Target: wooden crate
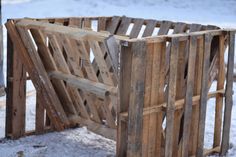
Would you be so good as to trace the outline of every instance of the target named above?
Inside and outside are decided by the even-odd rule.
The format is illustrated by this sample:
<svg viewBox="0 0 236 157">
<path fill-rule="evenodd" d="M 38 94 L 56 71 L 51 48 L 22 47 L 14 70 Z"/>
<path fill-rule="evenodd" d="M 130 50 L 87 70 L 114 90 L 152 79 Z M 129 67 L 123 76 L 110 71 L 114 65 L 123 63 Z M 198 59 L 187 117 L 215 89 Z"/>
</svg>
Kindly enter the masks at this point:
<svg viewBox="0 0 236 157">
<path fill-rule="evenodd" d="M 92 131 L 117 141 L 117 156 L 140 156 L 147 157 L 151 156 L 180 157 L 195 156 L 199 157 L 215 153 L 226 154 L 229 147 L 229 135 L 232 104 L 232 91 L 235 30 L 223 30 L 215 26 L 164 21 L 113 16 L 115 17 L 91 17 L 39 19 L 19 19 L 9 20 L 6 26 L 9 34 L 8 46 L 7 101 L 6 124 L 6 137 L 16 138 L 26 135 L 25 128 L 25 97 L 26 71 L 36 88 L 37 93 L 36 116 L 36 133 L 43 133 L 49 130 L 61 130 L 79 125 L 86 126 Z M 212 149 L 207 150 L 203 148 L 207 101 L 211 98 L 216 98 L 215 113 L 214 143 Z M 228 59 L 227 72 L 225 76 L 224 53 L 228 46 Z M 217 90 L 209 92 L 211 85 L 215 79 L 217 83 Z M 90 59 L 94 56 L 94 60 Z"/>
</svg>

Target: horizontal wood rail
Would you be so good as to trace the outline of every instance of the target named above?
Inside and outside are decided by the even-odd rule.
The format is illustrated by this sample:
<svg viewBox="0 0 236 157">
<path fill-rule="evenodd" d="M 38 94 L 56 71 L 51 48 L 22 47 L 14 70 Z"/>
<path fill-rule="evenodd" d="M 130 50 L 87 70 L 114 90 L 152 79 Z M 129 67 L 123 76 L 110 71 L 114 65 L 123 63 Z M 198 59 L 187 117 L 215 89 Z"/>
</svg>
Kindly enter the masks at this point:
<svg viewBox="0 0 236 157">
<path fill-rule="evenodd" d="M 162 104 L 150 107 L 144 108 L 143 111 L 143 116 L 146 115 L 162 111 L 165 111 L 166 109 L 167 104 L 166 103 L 162 103 Z M 219 90 L 213 92 L 210 92 L 208 95 L 208 99 L 213 98 L 217 96 L 219 93 L 222 96 L 224 96 L 225 90 L 223 89 Z M 175 110 L 178 110 L 183 108 L 184 102 L 185 100 L 184 99 L 180 99 L 175 102 Z M 197 95 L 192 98 L 193 105 L 197 105 L 199 100 L 200 100 L 200 95 Z M 128 116 L 128 112 L 124 112 L 120 114 L 122 120 L 126 121 L 126 120 Z"/>
<path fill-rule="evenodd" d="M 58 33 L 65 34 L 71 37 L 78 40 L 78 39 L 82 40 L 83 38 L 86 39 L 91 39 L 98 41 L 102 41 L 110 36 L 110 34 L 106 33 L 97 32 L 93 31 L 92 30 L 69 27 L 65 27 L 61 25 L 57 25 L 43 22 L 39 21 L 35 21 L 24 19 L 23 20 L 19 20 L 16 24 L 16 26 L 25 27 L 28 29 L 38 29 L 43 30 L 49 34 L 53 32 Z M 114 35 L 117 40 L 129 40 L 129 37 L 118 35 Z"/>
<path fill-rule="evenodd" d="M 90 80 L 78 77 L 72 75 L 66 74 L 57 71 L 53 71 L 48 73 L 51 79 L 52 78 L 62 80 L 64 81 L 69 85 L 73 87 L 75 87 L 85 91 L 88 92 L 92 93 L 104 99 L 106 96 L 113 95 L 117 95 L 117 88 L 115 87 L 109 86 L 102 83 L 90 81 Z"/>
</svg>

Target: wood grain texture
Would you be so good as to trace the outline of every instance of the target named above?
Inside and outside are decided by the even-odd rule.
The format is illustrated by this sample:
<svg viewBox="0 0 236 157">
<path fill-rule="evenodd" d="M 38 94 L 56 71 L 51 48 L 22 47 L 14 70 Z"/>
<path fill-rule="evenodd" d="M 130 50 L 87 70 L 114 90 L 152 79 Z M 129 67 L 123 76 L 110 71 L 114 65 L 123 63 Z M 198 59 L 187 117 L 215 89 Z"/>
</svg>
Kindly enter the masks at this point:
<svg viewBox="0 0 236 157">
<path fill-rule="evenodd" d="M 171 44 L 170 61 L 169 65 L 170 65 L 169 69 L 170 69 L 169 75 L 168 86 L 168 90 L 167 95 L 168 93 L 167 100 L 167 104 L 166 119 L 166 123 L 165 148 L 165 156 L 168 157 L 172 157 L 173 149 L 173 143 L 174 123 L 174 110 L 175 112 L 174 106 L 176 95 L 176 90 L 177 72 L 177 65 L 178 51 L 178 47 L 179 43 L 178 38 L 173 38 Z"/>
<path fill-rule="evenodd" d="M 145 79 L 143 75 L 145 76 L 145 67 L 146 61 L 145 63 L 146 57 L 146 46 L 145 42 L 137 42 L 132 44 L 132 65 L 131 70 L 132 68 L 131 75 L 130 97 L 129 102 L 129 110 L 128 131 L 128 143 L 127 156 L 132 156 L 141 157 L 142 155 L 142 120 L 143 116 L 142 116 L 144 101 Z"/>
<path fill-rule="evenodd" d="M 208 72 L 210 64 L 210 49 L 212 38 L 211 34 L 205 34 L 204 41 L 204 52 L 203 63 L 202 72 L 202 76 L 201 81 L 202 79 L 201 87 L 201 91 L 200 96 L 201 94 L 200 101 L 200 108 L 198 132 L 197 154 L 195 155 L 198 157 L 202 157 L 203 155 L 203 150 L 204 138 L 205 128 L 206 110 L 207 101 L 208 85 L 208 81 L 207 81 L 209 77 Z"/>
<path fill-rule="evenodd" d="M 226 79 L 226 87 L 225 102 L 224 121 L 223 128 L 222 141 L 221 146 L 221 150 L 220 154 L 223 156 L 224 155 L 226 155 L 227 151 L 229 148 L 229 137 L 230 133 L 231 117 L 233 101 L 232 99 L 233 91 L 232 89 L 233 85 L 233 73 L 235 49 L 235 32 L 229 32 L 228 35 L 229 48 L 228 53 L 228 61 Z"/>
</svg>

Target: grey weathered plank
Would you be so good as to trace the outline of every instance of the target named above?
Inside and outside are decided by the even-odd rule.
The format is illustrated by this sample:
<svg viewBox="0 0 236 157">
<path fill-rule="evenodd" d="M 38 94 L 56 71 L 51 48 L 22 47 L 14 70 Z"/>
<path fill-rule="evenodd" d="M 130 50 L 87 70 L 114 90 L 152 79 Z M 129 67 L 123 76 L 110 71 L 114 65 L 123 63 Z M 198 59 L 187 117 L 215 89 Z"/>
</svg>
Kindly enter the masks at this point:
<svg viewBox="0 0 236 157">
<path fill-rule="evenodd" d="M 195 66 L 196 57 L 197 49 L 197 40 L 195 36 L 191 36 L 193 37 L 190 37 L 189 51 L 188 66 L 187 81 L 187 85 L 185 97 L 184 113 L 184 117 L 183 136 L 182 153 L 182 157 L 188 157 L 188 153 L 189 147 L 188 147 L 190 131 L 191 120 L 192 110 L 192 103 L 193 91 Z"/>
<path fill-rule="evenodd" d="M 132 19 L 128 17 L 123 16 L 121 19 L 121 22 L 116 33 L 118 35 L 126 35 L 126 33 L 128 29 Z"/>
<path fill-rule="evenodd" d="M 107 25 L 106 30 L 112 34 L 115 34 L 120 23 L 121 17 L 116 16 L 112 17 L 113 18 L 109 21 L 108 21 Z"/>
<path fill-rule="evenodd" d="M 215 147 L 220 146 L 221 138 L 222 119 L 223 103 L 223 96 L 219 95 L 216 98 L 216 105 L 215 118 L 214 135 L 214 141 L 213 146 Z M 217 90 L 224 89 L 225 75 L 225 69 L 224 56 L 225 48 L 224 44 L 225 40 L 225 36 L 223 35 L 222 34 L 219 38 L 219 50 L 217 55 L 219 62 L 218 67 L 217 86 Z"/>
<path fill-rule="evenodd" d="M 198 157 L 202 157 L 203 155 L 203 150 L 204 138 L 205 128 L 206 110 L 207 102 L 208 84 L 208 79 L 209 77 L 208 72 L 210 64 L 210 54 L 212 37 L 211 34 L 205 34 L 204 49 L 203 65 L 202 72 L 202 76 L 201 80 L 202 80 L 201 86 L 200 101 L 200 110 L 199 115 L 198 134 L 197 152 L 196 156 Z"/>
<path fill-rule="evenodd" d="M 121 59 L 120 68 L 119 87 L 118 89 L 119 89 L 120 102 L 118 105 L 117 111 L 118 113 L 119 114 L 123 112 L 128 112 L 129 104 L 130 91 L 131 81 L 131 72 L 132 60 L 132 56 L 131 45 L 125 46 L 122 43 L 121 50 L 121 56 L 120 54 Z M 121 116 L 118 116 L 117 143 L 116 153 L 117 157 L 122 157 L 127 156 L 127 140 L 128 136 L 127 131 L 123 131 L 128 129 L 128 123 L 124 121 L 121 120 Z"/>
<path fill-rule="evenodd" d="M 148 20 L 146 26 L 146 27 L 142 36 L 143 37 L 151 36 L 157 24 L 157 21 L 155 20 Z"/>
<path fill-rule="evenodd" d="M 227 71 L 226 78 L 226 85 L 225 102 L 224 121 L 223 127 L 223 131 L 221 147 L 221 155 L 226 155 L 227 151 L 229 148 L 229 137 L 230 133 L 231 117 L 233 101 L 232 98 L 233 93 L 232 89 L 233 85 L 233 73 L 235 49 L 235 32 L 231 31 L 233 32 L 228 32 L 229 38 L 228 43 L 229 41 L 228 59 Z"/>
<path fill-rule="evenodd" d="M 169 70 L 169 74 L 167 98 L 167 102 L 166 121 L 166 127 L 165 152 L 165 157 L 172 157 L 173 150 L 174 130 L 174 117 L 175 107 L 176 89 L 177 73 L 178 49 L 179 43 L 178 38 L 172 38 L 171 44 L 170 61 L 169 66 L 170 64 Z"/>
<path fill-rule="evenodd" d="M 130 34 L 130 38 L 137 38 L 143 25 L 144 21 L 144 19 L 135 19 L 134 22 L 134 24 Z"/>
<path fill-rule="evenodd" d="M 145 76 L 145 67 L 146 61 L 145 63 L 146 57 L 145 58 L 146 52 L 146 43 L 142 41 L 138 42 L 136 42 L 132 44 L 132 61 L 131 82 L 130 91 L 129 108 L 128 129 L 128 145 L 127 156 L 132 156 L 141 157 L 142 155 L 142 121 L 143 115 L 142 117 L 144 101 L 145 78 L 142 76 Z"/>
</svg>

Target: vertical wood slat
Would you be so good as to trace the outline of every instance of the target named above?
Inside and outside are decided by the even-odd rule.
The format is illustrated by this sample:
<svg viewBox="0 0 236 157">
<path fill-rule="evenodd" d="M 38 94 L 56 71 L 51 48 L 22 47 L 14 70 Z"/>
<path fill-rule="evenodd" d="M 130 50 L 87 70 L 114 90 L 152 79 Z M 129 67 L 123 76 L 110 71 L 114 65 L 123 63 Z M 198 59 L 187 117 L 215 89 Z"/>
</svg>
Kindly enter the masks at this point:
<svg viewBox="0 0 236 157">
<path fill-rule="evenodd" d="M 128 124 L 128 145 L 127 156 L 132 156 L 141 157 L 142 155 L 142 124 L 143 114 L 144 97 L 145 81 L 143 76 L 145 76 L 145 64 L 146 56 L 145 58 L 146 52 L 146 44 L 144 41 L 140 41 L 132 44 L 132 55 L 131 80 L 130 94 L 129 105 L 129 110 L 128 115 L 129 113 Z"/>
<path fill-rule="evenodd" d="M 130 34 L 130 38 L 137 38 L 143 25 L 144 19 L 135 19 L 134 22 L 134 24 Z"/>
<path fill-rule="evenodd" d="M 154 43 L 148 43 L 146 49 L 147 47 L 146 57 L 146 61 L 145 59 L 146 64 L 145 69 L 146 72 L 144 76 L 145 80 L 144 97 L 144 103 L 143 107 L 145 108 L 150 107 L 151 103 L 151 97 L 152 79 L 152 74 L 154 51 Z M 153 149 L 152 140 L 150 142 L 150 138 L 154 138 L 153 139 L 156 137 L 151 137 L 155 132 L 156 134 L 156 130 L 154 131 L 152 127 L 152 124 L 150 123 L 151 117 L 154 118 L 153 116 L 148 114 L 148 115 L 143 116 L 142 141 L 142 156 L 148 156 L 148 154 L 151 150 L 149 149 Z M 151 130 L 153 134 L 151 134 L 150 130 L 148 129 L 152 129 Z M 155 126 L 154 124 L 153 126 Z M 150 134 L 148 133 L 150 132 Z M 155 150 L 155 147 L 154 148 Z"/>
<path fill-rule="evenodd" d="M 98 31 L 105 31 L 106 30 L 107 22 L 108 18 L 106 17 L 99 17 L 98 20 Z"/>
<path fill-rule="evenodd" d="M 160 27 L 159 32 L 158 30 L 158 35 L 163 35 L 168 34 L 168 32 L 170 28 L 172 25 L 173 24 L 169 21 L 162 21 Z"/>
<path fill-rule="evenodd" d="M 128 17 L 123 16 L 121 19 L 121 22 L 116 33 L 118 35 L 126 35 L 126 33 L 128 29 L 132 19 Z"/>
<path fill-rule="evenodd" d="M 20 137 L 24 135 L 25 131 L 25 119 L 26 97 L 26 72 L 22 62 L 19 58 L 20 56 L 19 51 L 10 38 L 10 36 L 8 33 L 7 42 L 7 75 L 6 106 L 6 125 L 5 136 L 8 137 L 15 139 Z"/>
<path fill-rule="evenodd" d="M 223 105 L 223 96 L 221 95 L 217 95 L 216 97 L 216 101 L 215 118 L 214 136 L 214 140 L 213 147 L 215 147 L 220 146 L 221 138 L 222 119 Z M 224 45 L 225 37 L 226 36 L 222 35 L 220 36 L 219 37 L 219 49 L 217 57 L 219 58 L 218 71 L 217 86 L 217 90 L 223 89 L 224 88 L 225 76 L 225 72 L 224 55 L 225 47 Z"/>
<path fill-rule="evenodd" d="M 196 36 L 192 36 L 191 38 L 190 36 L 189 52 L 188 63 L 187 82 L 187 86 L 185 96 L 184 115 L 184 120 L 183 133 L 183 137 L 182 152 L 182 157 L 188 157 L 188 147 L 190 131 L 191 120 L 192 110 L 192 98 L 193 94 L 194 76 L 195 62 L 196 58 L 197 48 L 197 41 Z"/>
<path fill-rule="evenodd" d="M 197 46 L 197 51 L 195 65 L 195 74 L 194 74 L 196 79 L 194 81 L 194 91 L 193 95 L 199 95 L 200 93 L 201 74 L 201 70 L 203 53 L 203 38 L 199 38 L 201 39 L 198 39 L 196 44 Z M 190 134 L 190 139 L 188 150 L 189 150 L 189 154 L 192 155 L 196 153 L 197 137 L 198 124 L 199 110 L 199 105 L 196 105 L 192 107 L 191 125 Z M 202 25 L 196 24 L 191 24 L 189 30 L 189 32 L 194 32 L 202 30 Z"/>
<path fill-rule="evenodd" d="M 220 154 L 222 155 L 226 155 L 227 151 L 229 148 L 229 137 L 230 133 L 231 117 L 233 101 L 232 99 L 233 91 L 232 89 L 233 85 L 233 74 L 234 66 L 235 40 L 235 32 L 231 31 L 233 32 L 228 32 L 229 39 L 228 42 L 229 42 L 228 57 L 227 71 L 226 78 L 226 86 L 225 101 L 225 105 L 223 130 L 222 141 L 221 146 L 221 150 Z"/>
<path fill-rule="evenodd" d="M 155 20 L 148 20 L 146 26 L 145 30 L 144 31 L 142 37 L 144 37 L 151 36 L 157 24 L 157 21 Z"/>
<path fill-rule="evenodd" d="M 19 35 L 13 22 L 14 21 L 9 21 L 6 25 L 8 31 L 11 37 L 11 39 L 15 39 L 14 41 L 17 49 L 18 49 L 21 54 L 21 58 L 24 62 L 25 67 L 31 78 L 36 87 L 37 90 L 42 90 L 41 94 L 44 98 L 46 104 L 45 107 L 48 111 L 48 114 L 53 122 L 54 125 L 57 130 L 61 130 L 64 128 L 63 123 L 68 124 L 68 120 L 63 111 L 62 112 L 60 111 L 61 114 L 59 118 L 58 113 L 57 111 L 61 108 L 55 108 L 56 103 L 58 105 L 56 106 L 60 105 L 59 99 L 55 99 L 58 98 L 51 95 L 56 91 L 52 91 L 52 86 L 50 89 L 50 84 L 46 86 L 41 82 L 43 81 L 39 81 L 40 76 L 44 78 L 44 81 L 49 81 L 49 78 L 46 77 L 46 74 L 42 73 L 42 71 L 39 71 L 41 66 L 37 66 L 40 68 L 38 69 L 34 67 L 41 63 L 39 63 L 31 60 L 29 54 L 28 55 L 26 48 L 22 45 L 24 45 Z M 33 49 L 29 49 L 29 50 L 34 52 Z M 33 69 L 37 69 L 37 71 L 33 71 Z M 34 57 L 32 58 L 36 57 L 38 56 L 32 56 Z M 24 42 L 25 43 L 29 42 L 27 41 L 28 42 Z"/>
<path fill-rule="evenodd" d="M 195 77 L 196 79 L 194 81 L 194 95 L 200 95 L 201 88 L 201 84 L 202 80 L 201 81 L 202 75 L 203 58 L 204 50 L 204 40 L 203 35 L 197 42 L 197 52 L 195 70 Z M 198 125 L 199 117 L 199 113 L 200 105 L 194 105 L 192 109 L 192 119 L 190 135 L 189 151 L 190 155 L 194 155 L 196 154 L 197 146 Z"/>
<path fill-rule="evenodd" d="M 67 26 L 78 28 L 82 28 L 82 18 L 70 18 L 69 21 L 69 25 Z"/>
<path fill-rule="evenodd" d="M 175 104 L 176 90 L 177 72 L 177 67 L 178 49 L 179 43 L 178 38 L 172 38 L 171 45 L 170 57 L 170 61 L 169 66 L 170 64 L 169 71 L 168 89 L 167 104 L 166 119 L 166 123 L 165 150 L 165 157 L 172 157 L 173 146 L 173 142 L 174 124 L 174 120 Z"/>
<path fill-rule="evenodd" d="M 121 17 L 115 16 L 113 17 L 112 18 L 112 19 L 108 21 L 107 25 L 106 30 L 112 34 L 115 34 L 120 23 Z"/>
<path fill-rule="evenodd" d="M 202 76 L 201 80 L 202 80 L 201 86 L 200 101 L 200 109 L 199 116 L 198 133 L 197 152 L 196 156 L 198 157 L 202 157 L 203 155 L 204 134 L 205 130 L 206 109 L 207 101 L 208 85 L 208 81 L 207 81 L 209 77 L 208 72 L 210 64 L 210 54 L 212 37 L 211 34 L 205 34 L 204 39 L 204 55 L 202 71 Z"/>
<path fill-rule="evenodd" d="M 120 63 L 120 69 L 119 86 L 119 90 L 120 102 L 118 105 L 117 111 L 118 113 L 119 114 L 123 112 L 127 112 L 129 107 L 130 90 L 131 82 L 131 76 L 132 58 L 132 54 L 131 45 L 125 46 L 124 47 L 123 42 L 121 46 Z M 120 116 L 118 116 L 117 136 L 117 149 L 116 147 L 117 152 L 116 153 L 117 157 L 122 157 L 127 156 L 127 143 L 128 133 L 127 135 L 128 124 L 126 121 L 122 121 L 120 118 Z"/>
<path fill-rule="evenodd" d="M 45 111 L 43 105 L 43 101 L 41 100 L 43 100 L 40 96 L 40 94 L 36 93 L 36 108 L 35 123 L 35 130 L 36 134 L 40 134 L 44 133 L 45 125 Z"/>
<path fill-rule="evenodd" d="M 164 94 L 165 70 L 164 66 L 165 58 L 165 50 L 166 46 L 165 42 L 160 42 L 162 43 L 152 43 L 153 49 L 152 48 L 153 54 L 153 61 L 151 60 L 147 60 L 147 63 L 152 61 L 152 74 L 148 74 L 151 75 L 151 83 L 150 106 L 155 106 L 160 104 L 164 102 Z M 156 113 L 150 114 L 149 127 L 149 136 L 148 141 L 149 139 L 148 146 L 148 156 L 151 157 L 157 156 L 161 156 L 161 152 L 162 134 L 162 112 L 158 112 Z M 143 156 L 145 156 L 144 153 Z"/>
<path fill-rule="evenodd" d="M 188 56 L 187 41 L 180 41 L 179 44 L 179 51 L 177 61 L 178 59 L 177 68 L 177 74 L 176 93 L 176 100 L 183 99 L 184 99 L 185 92 L 186 90 L 185 71 L 186 63 L 185 65 L 185 60 L 186 56 Z M 182 137 L 182 121 L 183 109 L 179 109 L 181 110 L 176 110 L 174 114 L 174 128 L 175 132 L 173 142 L 173 156 L 177 156 L 176 155 L 180 149 L 182 143 L 182 139 L 179 143 L 179 139 L 183 138 Z"/>
</svg>

